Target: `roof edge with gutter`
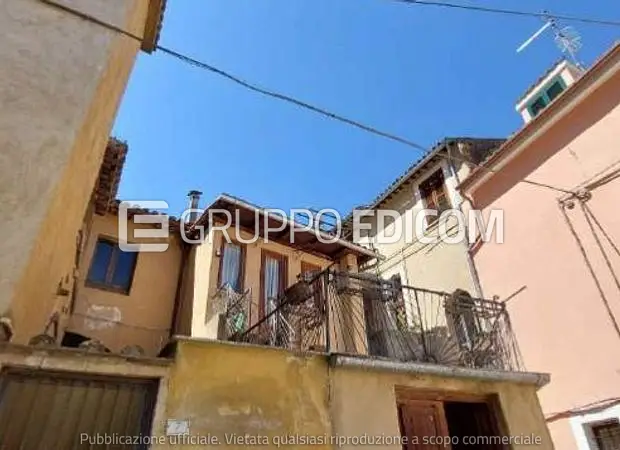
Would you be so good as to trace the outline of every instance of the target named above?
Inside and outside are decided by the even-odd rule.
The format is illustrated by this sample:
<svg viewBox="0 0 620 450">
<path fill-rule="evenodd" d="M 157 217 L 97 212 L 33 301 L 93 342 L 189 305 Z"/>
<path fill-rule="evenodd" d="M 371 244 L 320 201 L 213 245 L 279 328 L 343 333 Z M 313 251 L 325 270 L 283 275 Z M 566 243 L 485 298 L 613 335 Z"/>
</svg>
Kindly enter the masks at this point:
<svg viewBox="0 0 620 450">
<path fill-rule="evenodd" d="M 282 217 L 278 215 L 272 214 L 265 210 L 265 208 L 260 207 L 238 198 L 223 193 L 218 196 L 211 206 L 208 207 L 196 224 L 204 223 L 203 217 L 204 218 L 210 208 L 220 200 L 223 200 L 237 206 L 251 210 L 262 215 L 265 215 L 278 221 L 282 221 Z M 366 248 L 340 238 L 336 238 L 333 236 L 315 229 L 307 230 L 316 237 L 331 241 L 360 254 L 373 258 L 377 256 L 374 252 Z M 285 223 L 289 226 L 299 226 L 299 224 L 287 217 Z"/>
<path fill-rule="evenodd" d="M 613 76 L 620 70 L 620 41 L 606 53 L 587 71 L 547 107 L 540 112 L 535 118 L 524 126 L 513 136 L 509 139 L 492 155 L 457 186 L 458 190 L 469 196 L 481 185 L 493 176 L 495 172 L 501 169 L 527 148 L 533 142 L 571 112 L 576 107 L 586 99 L 589 95 Z"/>
<path fill-rule="evenodd" d="M 442 157 L 440 154 L 444 151 L 446 151 L 448 146 L 460 142 L 469 143 L 482 142 L 502 142 L 506 139 L 500 138 L 490 138 L 470 137 L 460 136 L 458 137 L 446 137 L 438 142 L 432 147 L 416 162 L 406 170 L 404 174 L 399 177 L 378 196 L 373 201 L 370 205 L 364 208 L 373 210 L 378 208 L 385 202 L 405 184 L 409 182 L 415 175 L 423 171 L 428 164 L 432 162 L 435 158 Z M 450 160 L 449 155 L 446 155 L 444 158 Z"/>
</svg>

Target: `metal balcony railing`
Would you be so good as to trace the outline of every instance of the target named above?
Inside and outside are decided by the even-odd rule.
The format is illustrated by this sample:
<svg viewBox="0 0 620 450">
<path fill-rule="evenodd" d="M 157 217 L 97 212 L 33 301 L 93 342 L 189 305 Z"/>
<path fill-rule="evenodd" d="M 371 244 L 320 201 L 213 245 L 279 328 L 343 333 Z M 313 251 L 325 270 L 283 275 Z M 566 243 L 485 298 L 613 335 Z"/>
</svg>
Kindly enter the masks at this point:
<svg viewBox="0 0 620 450">
<path fill-rule="evenodd" d="M 509 317 L 504 304 L 496 301 L 473 298 L 465 291 L 457 290 L 453 294 L 401 285 L 397 280 L 385 280 L 369 274 L 354 274 L 329 270 L 300 281 L 288 289 L 276 302 L 276 308 L 242 330 L 230 334 L 229 340 L 300 350 L 346 353 L 387 358 L 402 361 L 428 362 L 445 365 L 504 370 L 522 370 L 521 358 L 511 329 Z"/>
</svg>

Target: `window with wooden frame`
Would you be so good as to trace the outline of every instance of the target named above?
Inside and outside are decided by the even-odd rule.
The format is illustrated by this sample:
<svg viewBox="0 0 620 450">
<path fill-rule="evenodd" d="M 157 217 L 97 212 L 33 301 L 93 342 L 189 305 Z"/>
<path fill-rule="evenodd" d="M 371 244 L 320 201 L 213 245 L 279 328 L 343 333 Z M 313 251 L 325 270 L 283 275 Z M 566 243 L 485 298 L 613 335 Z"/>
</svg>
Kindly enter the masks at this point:
<svg viewBox="0 0 620 450">
<path fill-rule="evenodd" d="M 259 311 L 261 317 L 268 315 L 277 307 L 279 298 L 283 293 L 287 286 L 287 257 L 267 250 L 262 250 L 261 259 L 261 297 Z"/>
<path fill-rule="evenodd" d="M 220 287 L 228 285 L 237 292 L 243 291 L 243 284 L 245 260 L 245 247 L 242 245 L 233 241 L 229 243 L 224 239 L 222 243 L 220 254 L 220 263 L 218 279 L 218 286 Z"/>
<path fill-rule="evenodd" d="M 590 425 L 592 436 L 596 444 L 598 450 L 615 450 L 620 448 L 620 422 L 616 419 L 612 419 L 610 420 Z"/>
<path fill-rule="evenodd" d="M 129 293 L 132 283 L 137 261 L 138 252 L 125 252 L 121 250 L 116 242 L 106 238 L 100 237 L 96 244 L 86 282 L 88 286 L 114 291 L 125 294 Z"/>
<path fill-rule="evenodd" d="M 441 168 L 437 170 L 419 185 L 419 191 L 424 204 L 425 209 L 429 209 L 437 211 L 437 215 L 433 216 L 429 215 L 426 217 L 428 226 L 435 223 L 438 219 L 442 212 L 450 208 L 451 206 L 445 186 L 445 181 L 443 171 Z"/>
<path fill-rule="evenodd" d="M 317 276 L 321 271 L 321 267 L 320 266 L 302 261 L 301 264 L 301 272 L 299 278 L 307 282 L 311 282 L 311 287 L 313 291 L 312 299 L 314 306 L 321 308 L 323 306 L 322 297 L 321 287 L 321 283 Z"/>
</svg>

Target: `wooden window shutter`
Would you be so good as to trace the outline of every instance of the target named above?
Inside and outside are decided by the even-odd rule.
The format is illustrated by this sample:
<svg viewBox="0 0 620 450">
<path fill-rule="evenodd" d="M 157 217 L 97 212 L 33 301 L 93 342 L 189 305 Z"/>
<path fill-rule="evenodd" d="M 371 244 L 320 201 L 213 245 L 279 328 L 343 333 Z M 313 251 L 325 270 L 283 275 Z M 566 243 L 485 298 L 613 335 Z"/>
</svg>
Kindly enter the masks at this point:
<svg viewBox="0 0 620 450">
<path fill-rule="evenodd" d="M 398 405 L 398 410 L 400 427 L 402 436 L 408 438 L 404 446 L 403 444 L 403 450 L 428 450 L 451 449 L 450 445 L 445 443 L 440 439 L 449 436 L 449 433 L 442 403 L 437 401 L 418 401 L 408 400 L 404 403 Z M 440 437 L 439 442 L 429 443 L 430 437 Z"/>
<path fill-rule="evenodd" d="M 439 214 L 445 210 L 450 208 L 450 203 L 445 186 L 445 180 L 443 172 L 440 168 L 424 181 L 420 184 L 419 189 L 424 205 L 426 209 L 436 210 Z M 427 219 L 429 223 L 436 221 L 438 217 L 428 216 Z"/>
</svg>

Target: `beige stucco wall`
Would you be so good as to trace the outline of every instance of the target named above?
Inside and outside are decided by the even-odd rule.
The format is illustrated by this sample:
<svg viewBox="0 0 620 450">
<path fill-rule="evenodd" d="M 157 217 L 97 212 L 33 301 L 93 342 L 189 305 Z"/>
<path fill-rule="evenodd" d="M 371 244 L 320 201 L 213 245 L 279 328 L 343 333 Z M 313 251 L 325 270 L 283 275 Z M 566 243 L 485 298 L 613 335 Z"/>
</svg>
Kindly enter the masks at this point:
<svg viewBox="0 0 620 450">
<path fill-rule="evenodd" d="M 211 338 L 217 338 L 217 323 L 216 312 L 212 308 L 212 300 L 218 289 L 218 277 L 220 266 L 220 258 L 219 253 L 222 247 L 223 232 L 219 230 L 210 231 L 209 238 L 192 250 L 188 264 L 190 273 L 186 275 L 187 284 L 184 280 L 184 310 L 189 313 L 188 305 L 192 304 L 191 336 Z M 250 321 L 255 322 L 258 318 L 261 283 L 261 257 L 263 249 L 287 257 L 287 286 L 294 284 L 301 271 L 302 262 L 309 263 L 325 269 L 332 261 L 274 242 L 260 239 L 250 244 L 245 244 L 245 259 L 243 288 L 250 290 L 248 298 L 252 305 Z M 252 235 L 240 229 L 241 240 L 249 240 Z M 230 236 L 234 241 L 236 231 L 231 229 Z"/>
<path fill-rule="evenodd" d="M 167 417 L 190 421 L 190 433 L 195 436 L 215 436 L 219 439 L 220 445 L 194 445 L 162 447 L 190 449 L 226 447 L 232 449 L 253 447 L 253 445 L 226 445 L 226 437 L 247 435 L 255 438 L 264 437 L 270 442 L 260 448 L 277 448 L 273 440 L 276 436 L 303 435 L 322 436 L 330 432 L 330 422 L 327 404 L 328 400 L 327 359 L 319 355 L 296 356 L 280 349 L 254 347 L 217 342 L 179 342 L 174 366 L 171 373 L 166 409 Z M 316 445 L 317 449 L 330 448 L 324 445 Z"/>
<path fill-rule="evenodd" d="M 274 439 L 285 436 L 324 439 L 325 445 L 312 445 L 317 448 L 354 448 L 350 446 L 337 447 L 331 443 L 331 436 L 358 438 L 367 435 L 400 437 L 394 386 L 408 386 L 425 390 L 479 394 L 495 394 L 499 396 L 500 404 L 510 435 L 533 435 L 541 437 L 544 444 L 535 448 L 552 449 L 534 386 L 509 382 L 488 382 L 415 374 L 400 374 L 349 368 L 328 367 L 328 357 L 321 354 L 294 354 L 286 350 L 211 341 L 190 340 L 178 342 L 176 359 L 170 375 L 166 411 L 167 417 L 189 421 L 191 436 L 216 436 L 221 444 L 187 446 L 182 448 L 208 448 L 221 446 L 233 435 L 267 439 L 264 448 L 277 448 Z M 401 446 L 372 445 L 372 448 L 397 449 Z M 231 445 L 226 448 L 246 448 L 252 445 Z M 282 445 L 289 448 L 308 448 L 301 445 Z M 515 445 L 514 449 L 527 448 Z"/>
<path fill-rule="evenodd" d="M 111 214 L 104 216 L 94 215 L 88 242 L 85 247 L 79 269 L 78 287 L 74 310 L 67 330 L 100 341 L 113 352 L 117 352 L 127 345 L 139 345 L 144 348 L 147 356 L 155 356 L 168 341 L 181 265 L 182 250 L 179 236 L 173 233 L 168 240 L 169 246 L 165 252 L 142 252 L 138 254 L 131 288 L 128 295 L 90 286 L 86 281 L 97 241 L 101 237 L 118 241 L 118 217 Z M 130 220 L 128 235 L 132 235 L 136 225 Z"/>
<path fill-rule="evenodd" d="M 348 445 L 336 446 L 332 437 L 354 439 L 366 436 L 400 436 L 394 386 L 404 386 L 447 393 L 494 394 L 499 396 L 500 404 L 510 435 L 539 435 L 543 441 L 539 449 L 552 449 L 533 385 L 508 382 L 488 382 L 415 374 L 399 374 L 359 369 L 329 367 L 327 354 L 295 354 L 286 350 L 213 341 L 181 340 L 178 344 L 174 361 L 142 358 L 126 358 L 116 355 L 86 353 L 76 349 L 44 349 L 0 344 L 0 368 L 10 366 L 28 367 L 34 370 L 59 370 L 93 375 L 154 378 L 159 380 L 159 390 L 155 407 L 151 435 L 158 437 L 159 443 L 152 445 L 152 449 L 245 448 L 259 446 L 263 448 L 308 448 L 308 445 L 295 444 L 292 439 L 306 438 L 317 445 L 309 445 L 317 449 L 352 448 Z M 181 444 L 165 436 L 167 419 L 189 422 L 191 439 Z M 380 449 L 401 448 L 382 445 L 372 445 Z M 228 443 L 232 439 L 247 440 L 240 443 Z"/>
<path fill-rule="evenodd" d="M 372 268 L 373 272 L 378 271 L 385 279 L 399 273 L 404 284 L 429 289 L 451 292 L 458 288 L 464 289 L 474 295 L 475 291 L 467 260 L 465 243 L 447 243 L 440 240 L 432 244 L 420 242 L 416 237 L 415 227 L 416 223 L 415 218 L 417 213 L 425 208 L 419 190 L 419 184 L 441 167 L 444 174 L 446 189 L 452 206 L 457 209 L 461 200 L 455 189 L 457 175 L 462 180 L 470 169 L 464 164 L 457 164 L 458 174 L 454 174 L 446 160 L 429 168 L 415 181 L 396 194 L 382 206 L 382 210 L 397 210 L 400 216 L 393 222 L 390 218 L 385 222 L 389 225 L 379 230 L 375 220 L 372 224 L 371 237 L 363 242 L 372 241 L 372 245 L 378 250 L 383 257 L 377 268 Z M 452 218 L 444 225 L 450 237 L 454 236 L 458 230 L 458 223 Z M 439 223 L 426 229 L 426 236 L 435 237 L 439 234 Z M 399 239 L 392 243 L 386 243 L 386 237 L 391 238 L 399 227 L 403 232 Z M 425 220 L 422 226 L 427 226 Z"/>
<path fill-rule="evenodd" d="M 426 375 L 402 374 L 346 368 L 338 368 L 331 371 L 331 391 L 333 426 L 333 433 L 342 436 L 400 436 L 396 405 L 395 386 L 406 387 L 423 391 L 442 391 L 444 395 L 457 393 L 475 395 L 497 395 L 509 436 L 540 436 L 543 445 L 534 446 L 539 449 L 554 449 L 551 441 L 538 400 L 535 386 L 515 383 L 478 381 L 457 378 Z M 403 448 L 397 444 L 389 446 L 381 446 L 381 448 L 397 450 Z M 531 448 L 531 445 L 513 445 L 514 450 Z M 364 446 L 346 445 L 340 448 L 359 448 Z M 367 446 L 372 449 L 377 446 Z"/>
<path fill-rule="evenodd" d="M 77 233 L 82 223 L 116 111 L 139 47 L 140 43 L 54 9 L 36 0 L 1 0 L 0 5 L 0 27 L 5 41 L 0 49 L 0 148 L 0 268 L 0 314 L 9 311 L 14 321 L 15 341 L 24 343 L 34 334 L 41 333 L 47 320 L 59 282 L 71 275 Z M 142 0 L 91 1 L 61 0 L 66 4 L 138 34 L 142 32 L 149 3 Z"/>
<path fill-rule="evenodd" d="M 494 176 L 472 193 L 476 206 L 485 210 L 500 209 L 504 211 L 505 243 L 484 243 L 474 256 L 485 292 L 505 297 L 524 287 L 526 288 L 510 301 L 508 308 L 527 370 L 551 372 L 552 382 L 540 392 L 542 407 L 548 418 L 557 447 L 569 450 L 578 448 L 566 416 L 579 414 L 578 409 L 595 407 L 600 402 L 618 398 L 620 381 L 620 339 L 578 245 L 558 206 L 558 199 L 564 194 L 519 183 L 524 178 L 571 190 L 604 170 L 617 171 L 620 119 L 620 56 L 612 62 L 616 74 L 602 87 L 530 145 L 503 168 L 501 175 Z M 614 279 L 620 267 L 620 256 L 614 248 L 620 241 L 620 217 L 617 212 L 617 201 L 620 195 L 620 182 L 614 177 L 608 183 L 591 191 L 593 198 L 586 203 L 610 239 L 595 225 L 596 234 L 589 228 L 579 202 L 566 212 L 593 268 L 616 321 L 620 320 L 620 292 Z M 596 241 L 597 236 L 609 258 L 610 270 Z M 559 413 L 565 414 L 556 420 L 554 416 Z"/>
</svg>

